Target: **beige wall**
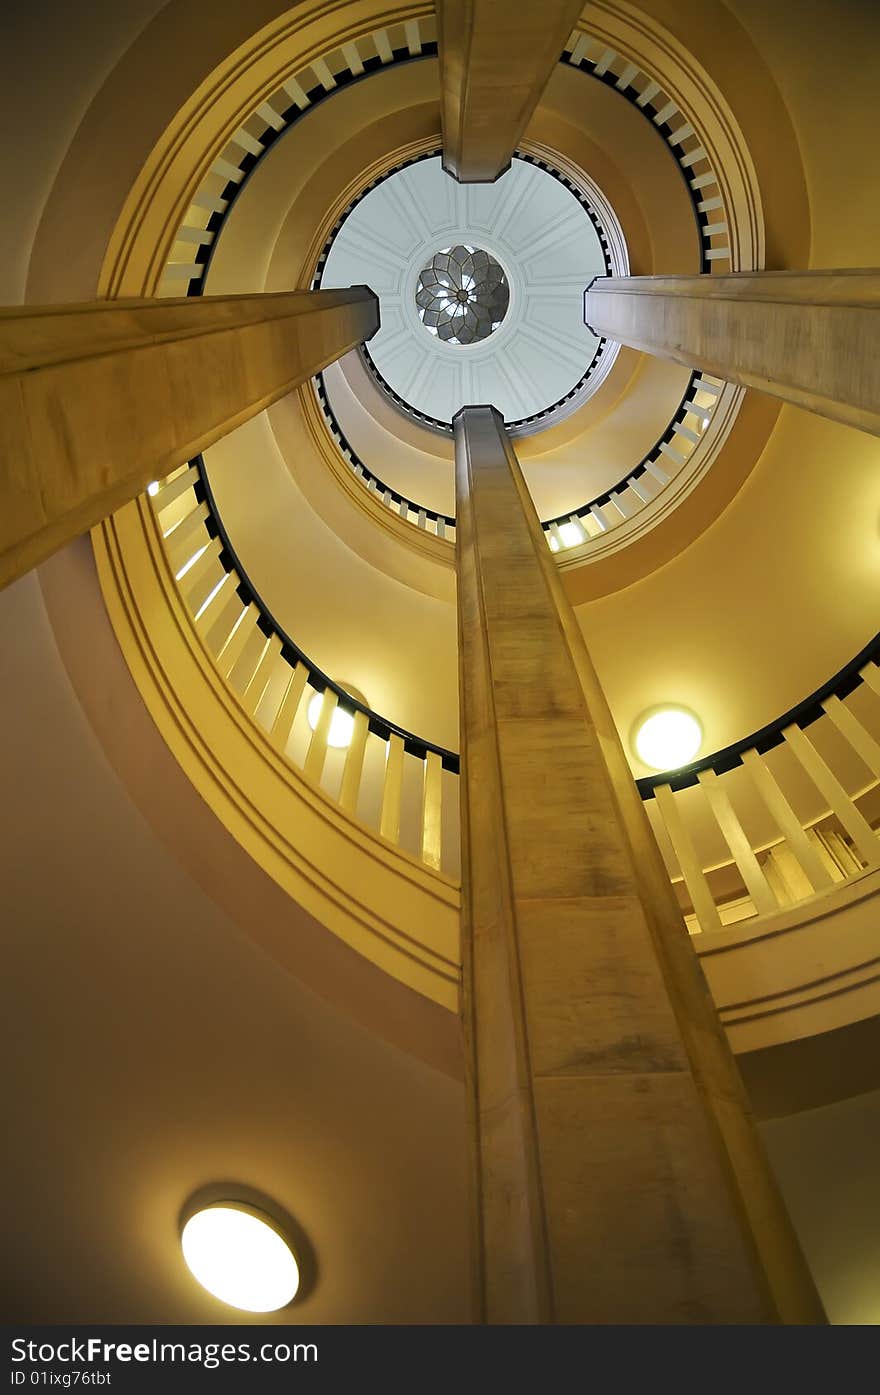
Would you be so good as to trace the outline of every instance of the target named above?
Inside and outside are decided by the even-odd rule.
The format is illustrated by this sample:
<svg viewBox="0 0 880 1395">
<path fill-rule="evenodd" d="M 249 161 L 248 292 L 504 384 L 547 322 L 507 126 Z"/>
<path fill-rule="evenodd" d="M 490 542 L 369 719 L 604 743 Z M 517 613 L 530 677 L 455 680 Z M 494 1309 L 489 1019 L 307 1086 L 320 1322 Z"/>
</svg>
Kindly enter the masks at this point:
<svg viewBox="0 0 880 1395">
<path fill-rule="evenodd" d="M 212 834 L 201 840 L 201 886 L 178 860 L 190 836 L 169 826 L 194 797 L 175 790 L 185 779 L 158 742 L 132 689 L 114 696 L 110 672 L 105 687 L 116 731 L 137 744 L 141 758 L 163 770 L 167 804 L 157 832 L 133 803 L 86 721 L 57 650 L 33 574 L 0 595 L 4 674 L 0 744 L 7 796 L 0 810 L 0 879 L 4 888 L 3 987 L 4 1126 L 11 1142 L 2 1163 L 4 1253 L 17 1259 L 5 1268 L 2 1306 L 6 1321 L 251 1322 L 216 1304 L 188 1278 L 177 1247 L 176 1216 L 192 1191 L 217 1181 L 239 1181 L 270 1194 L 294 1216 L 316 1251 L 321 1281 L 297 1314 L 304 1322 L 460 1322 L 466 1313 L 463 1095 L 459 1084 L 401 1050 L 301 985 L 247 935 L 248 915 L 265 915 L 273 902 L 253 886 L 236 922 L 217 902 L 240 853 Z M 291 905 L 276 911 L 280 926 L 310 955 L 308 929 Z M 191 818 L 214 820 L 196 797 Z"/>
<path fill-rule="evenodd" d="M 796 7 L 762 0 L 728 0 L 728 7 L 737 16 L 772 71 L 794 126 L 807 183 L 811 226 L 810 268 L 876 266 L 878 262 L 877 220 L 880 209 L 880 184 L 877 177 L 876 113 L 877 88 L 880 77 L 880 8 L 871 0 L 798 0 Z"/>
<path fill-rule="evenodd" d="M 26 4 L 13 3 L 4 12 L 2 81 L 0 88 L 2 127 L 9 137 L 6 155 L 8 163 L 0 225 L 0 304 L 18 303 L 24 296 L 30 250 L 44 204 L 70 142 L 91 101 L 130 43 L 163 5 L 164 0 L 127 0 L 123 6 L 111 0 L 89 0 L 89 4 L 76 6 L 76 24 L 64 21 L 73 9 L 58 0 L 31 0 Z"/>
<path fill-rule="evenodd" d="M 761 1129 L 807 1257 L 820 1284 L 829 1319 L 834 1323 L 880 1325 L 880 1208 L 877 1201 L 877 1179 L 880 1174 L 880 1092 L 874 1091 L 830 1106 L 766 1123 Z"/>
</svg>

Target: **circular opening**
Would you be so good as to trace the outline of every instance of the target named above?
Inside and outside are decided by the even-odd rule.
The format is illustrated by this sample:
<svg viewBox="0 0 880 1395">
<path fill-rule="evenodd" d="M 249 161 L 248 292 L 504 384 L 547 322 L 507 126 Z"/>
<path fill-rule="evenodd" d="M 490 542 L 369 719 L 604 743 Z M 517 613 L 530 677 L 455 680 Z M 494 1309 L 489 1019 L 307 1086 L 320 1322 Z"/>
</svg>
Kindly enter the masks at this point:
<svg viewBox="0 0 880 1395">
<path fill-rule="evenodd" d="M 510 292 L 506 274 L 496 259 L 483 249 L 464 244 L 458 244 L 439 250 L 420 273 L 415 297 L 420 319 L 427 330 L 441 341 L 456 345 L 469 345 L 486 339 L 499 327 L 509 308 Z"/>
<path fill-rule="evenodd" d="M 186 1264 L 197 1281 L 212 1295 L 233 1307 L 250 1312 L 270 1312 L 279 1310 L 291 1302 L 299 1287 L 299 1268 L 289 1243 L 267 1216 L 240 1203 L 228 1202 L 198 1210 L 186 1223 L 181 1234 L 181 1244 Z"/>
<path fill-rule="evenodd" d="M 696 715 L 688 709 L 676 706 L 663 706 L 651 710 L 640 717 L 636 724 L 633 745 L 638 758 L 647 766 L 658 771 L 675 769 L 687 764 L 695 758 L 699 751 L 702 740 L 702 727 Z"/>
</svg>

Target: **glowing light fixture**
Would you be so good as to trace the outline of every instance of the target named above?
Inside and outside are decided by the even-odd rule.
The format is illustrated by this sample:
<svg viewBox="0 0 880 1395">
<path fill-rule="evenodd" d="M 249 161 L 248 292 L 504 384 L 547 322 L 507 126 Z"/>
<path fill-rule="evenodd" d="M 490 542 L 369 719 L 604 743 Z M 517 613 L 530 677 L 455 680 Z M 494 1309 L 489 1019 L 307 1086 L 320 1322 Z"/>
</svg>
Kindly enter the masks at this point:
<svg viewBox="0 0 880 1395">
<path fill-rule="evenodd" d="M 285 1307 L 296 1296 L 300 1280 L 298 1264 L 289 1243 L 268 1216 L 253 1208 L 237 1202 L 225 1202 L 198 1210 L 186 1223 L 181 1234 L 181 1245 L 186 1264 L 197 1281 L 214 1296 L 233 1307 L 251 1312 L 273 1312 Z"/>
<path fill-rule="evenodd" d="M 354 729 L 354 716 L 337 705 L 331 718 L 327 740 L 329 747 L 344 748 L 350 745 Z M 310 700 L 307 709 L 307 718 L 310 728 L 316 731 L 325 699 L 325 693 L 315 692 Z"/>
<path fill-rule="evenodd" d="M 636 754 L 644 764 L 655 770 L 662 771 L 676 769 L 691 762 L 698 753 L 703 737 L 701 724 L 694 713 L 682 707 L 665 705 L 644 712 L 635 725 L 633 743 Z"/>
<path fill-rule="evenodd" d="M 578 545 L 585 540 L 585 535 L 583 529 L 576 523 L 570 521 L 560 525 L 559 532 L 563 544 L 566 548 Z"/>
<path fill-rule="evenodd" d="M 148 484 L 147 489 L 148 495 L 153 496 L 158 494 L 160 486 L 158 481 L 153 481 Z"/>
</svg>

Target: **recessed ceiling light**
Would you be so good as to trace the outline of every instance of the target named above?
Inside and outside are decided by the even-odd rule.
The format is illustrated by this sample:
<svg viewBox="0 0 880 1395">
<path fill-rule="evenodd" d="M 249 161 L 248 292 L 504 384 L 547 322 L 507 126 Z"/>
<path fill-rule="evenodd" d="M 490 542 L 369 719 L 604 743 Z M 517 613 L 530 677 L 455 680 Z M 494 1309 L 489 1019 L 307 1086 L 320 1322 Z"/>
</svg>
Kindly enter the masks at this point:
<svg viewBox="0 0 880 1395">
<path fill-rule="evenodd" d="M 676 769 L 687 764 L 695 758 L 702 742 L 702 727 L 696 715 L 688 709 L 675 706 L 663 706 L 651 709 L 640 717 L 635 725 L 633 743 L 635 753 L 646 766 L 658 771 Z"/>
<path fill-rule="evenodd" d="M 349 747 L 352 739 L 354 727 L 354 716 L 337 705 L 331 718 L 327 741 L 329 746 L 339 748 Z M 325 693 L 315 692 L 309 702 L 307 709 L 307 719 L 312 732 L 317 729 L 325 697 Z"/>
<path fill-rule="evenodd" d="M 147 492 L 150 496 L 154 496 L 158 494 L 160 486 L 158 481 L 151 481 L 147 487 Z"/>
<path fill-rule="evenodd" d="M 186 1222 L 181 1235 L 181 1244 L 186 1264 L 197 1281 L 214 1296 L 233 1307 L 250 1312 L 274 1312 L 288 1305 L 297 1293 L 299 1286 L 299 1268 L 289 1243 L 270 1219 L 258 1210 L 237 1202 L 224 1202 L 198 1211 Z"/>
</svg>

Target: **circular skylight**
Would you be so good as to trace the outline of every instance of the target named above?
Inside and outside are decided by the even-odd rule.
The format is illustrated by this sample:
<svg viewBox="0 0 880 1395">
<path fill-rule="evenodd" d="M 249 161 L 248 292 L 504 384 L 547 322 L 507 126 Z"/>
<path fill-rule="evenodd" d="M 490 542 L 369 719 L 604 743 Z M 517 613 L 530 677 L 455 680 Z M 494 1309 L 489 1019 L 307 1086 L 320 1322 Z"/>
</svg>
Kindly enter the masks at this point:
<svg viewBox="0 0 880 1395">
<path fill-rule="evenodd" d="M 508 310 L 510 295 L 507 279 L 498 261 L 483 249 L 457 243 L 434 254 L 430 262 L 420 273 L 416 295 L 419 316 L 428 331 L 446 343 L 467 345 L 487 339 L 499 326 Z"/>
</svg>

